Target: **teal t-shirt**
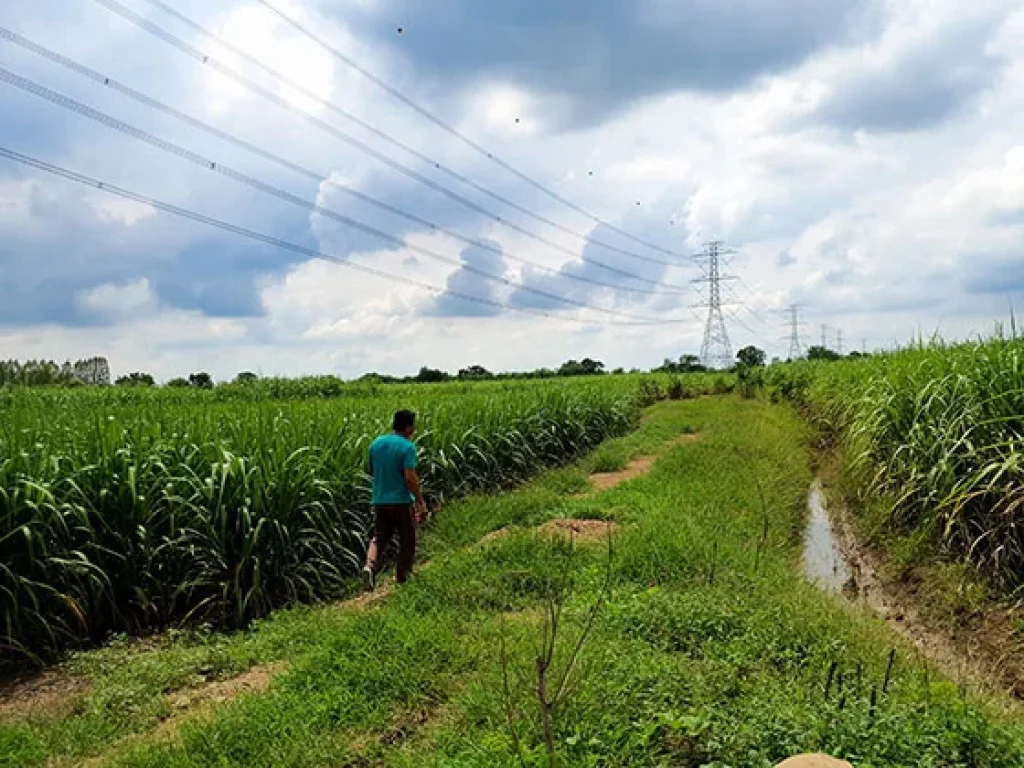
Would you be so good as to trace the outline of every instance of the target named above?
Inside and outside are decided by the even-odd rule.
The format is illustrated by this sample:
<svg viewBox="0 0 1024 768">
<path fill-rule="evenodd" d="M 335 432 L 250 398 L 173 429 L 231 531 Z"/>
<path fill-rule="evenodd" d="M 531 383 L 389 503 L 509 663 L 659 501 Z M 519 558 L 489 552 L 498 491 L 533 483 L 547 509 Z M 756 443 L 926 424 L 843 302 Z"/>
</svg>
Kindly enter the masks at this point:
<svg viewBox="0 0 1024 768">
<path fill-rule="evenodd" d="M 413 503 L 414 499 L 405 482 L 404 470 L 417 467 L 417 452 L 414 444 L 404 437 L 396 434 L 389 434 L 376 438 L 369 448 L 369 460 L 373 475 L 372 505 L 400 505 Z"/>
</svg>

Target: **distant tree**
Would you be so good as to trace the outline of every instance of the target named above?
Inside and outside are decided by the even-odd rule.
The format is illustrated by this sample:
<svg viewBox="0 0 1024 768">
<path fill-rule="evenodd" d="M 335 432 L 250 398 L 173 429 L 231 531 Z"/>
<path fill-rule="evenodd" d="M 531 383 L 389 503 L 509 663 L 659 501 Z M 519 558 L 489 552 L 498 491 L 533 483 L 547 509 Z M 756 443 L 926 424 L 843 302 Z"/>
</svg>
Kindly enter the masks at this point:
<svg viewBox="0 0 1024 768">
<path fill-rule="evenodd" d="M 394 383 L 398 381 L 396 377 L 375 372 L 369 372 L 363 375 L 356 381 L 375 384 L 390 383 Z"/>
<path fill-rule="evenodd" d="M 625 369 L 622 367 L 618 367 L 614 369 L 610 372 L 614 375 L 621 375 L 625 374 Z"/>
<path fill-rule="evenodd" d="M 155 383 L 154 377 L 148 373 L 140 372 L 134 372 L 117 378 L 115 384 L 118 386 L 153 387 Z"/>
<path fill-rule="evenodd" d="M 62 368 L 52 361 L 27 361 L 23 363 L 16 360 L 10 360 L 0 364 L 0 383 L 16 386 L 40 386 L 58 383 L 65 383 L 70 377 L 70 372 L 65 376 Z"/>
<path fill-rule="evenodd" d="M 188 378 L 189 385 L 195 388 L 202 389 L 212 389 L 214 384 L 212 377 L 206 372 L 191 373 Z"/>
<path fill-rule="evenodd" d="M 100 356 L 84 360 L 79 360 L 73 364 L 69 361 L 59 365 L 55 361 L 39 360 L 30 360 L 22 362 L 16 360 L 0 361 L 0 385 L 21 386 L 83 385 L 98 386 L 109 385 L 111 380 L 108 361 Z"/>
<path fill-rule="evenodd" d="M 571 360 L 567 361 L 561 365 L 557 372 L 558 376 L 576 376 L 595 375 L 604 373 L 604 363 L 589 358 L 585 358 L 581 361 Z"/>
<path fill-rule="evenodd" d="M 701 363 L 700 359 L 697 355 L 689 354 L 685 354 L 680 356 L 678 364 L 678 372 L 682 373 L 695 372 L 702 372 L 708 369 Z"/>
<path fill-rule="evenodd" d="M 472 365 L 458 371 L 457 378 L 461 380 L 484 380 L 494 378 L 494 375 L 484 367 L 479 365 Z"/>
<path fill-rule="evenodd" d="M 237 374 L 234 380 L 235 382 L 240 384 L 245 383 L 250 383 L 256 381 L 259 377 L 254 373 L 250 371 L 244 371 Z"/>
<path fill-rule="evenodd" d="M 739 363 L 744 366 L 749 367 L 759 367 L 764 366 L 766 359 L 766 353 L 762 350 L 752 345 L 740 349 L 736 356 Z"/>
<path fill-rule="evenodd" d="M 807 359 L 811 360 L 834 361 L 840 359 L 841 356 L 836 352 L 827 348 L 820 346 L 811 346 L 807 352 Z"/>
<path fill-rule="evenodd" d="M 659 368 L 652 369 L 656 372 L 675 373 L 686 373 L 706 371 L 706 367 L 702 365 L 698 356 L 691 354 L 685 354 L 680 356 L 678 362 L 674 361 L 667 357 Z"/>
<path fill-rule="evenodd" d="M 449 380 L 452 377 L 446 372 L 439 369 L 434 369 L 424 366 L 420 370 L 414 380 L 421 383 L 438 382 Z"/>
<path fill-rule="evenodd" d="M 188 379 L 179 377 L 169 380 L 165 385 L 170 388 L 187 388 L 191 386 L 191 385 Z"/>
</svg>

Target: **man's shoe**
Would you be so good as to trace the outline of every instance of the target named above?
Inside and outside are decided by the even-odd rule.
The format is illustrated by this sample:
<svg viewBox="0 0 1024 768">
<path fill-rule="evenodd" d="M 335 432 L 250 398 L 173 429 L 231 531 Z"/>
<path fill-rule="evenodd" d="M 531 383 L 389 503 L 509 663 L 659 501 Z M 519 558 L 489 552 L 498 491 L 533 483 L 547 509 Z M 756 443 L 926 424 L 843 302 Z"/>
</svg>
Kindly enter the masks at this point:
<svg viewBox="0 0 1024 768">
<path fill-rule="evenodd" d="M 364 567 L 362 571 L 362 580 L 365 591 L 372 592 L 375 588 L 375 575 L 372 569 L 368 567 Z"/>
</svg>

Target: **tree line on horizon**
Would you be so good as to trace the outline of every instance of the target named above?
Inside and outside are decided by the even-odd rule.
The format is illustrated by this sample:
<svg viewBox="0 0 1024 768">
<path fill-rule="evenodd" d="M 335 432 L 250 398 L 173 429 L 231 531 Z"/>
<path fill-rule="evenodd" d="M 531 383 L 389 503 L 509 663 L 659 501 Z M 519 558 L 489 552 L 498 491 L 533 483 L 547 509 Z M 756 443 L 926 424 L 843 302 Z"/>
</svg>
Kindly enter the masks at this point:
<svg viewBox="0 0 1024 768">
<path fill-rule="evenodd" d="M 367 373 L 354 381 L 384 384 L 523 379 L 541 379 L 582 376 L 620 375 L 628 372 L 621 366 L 609 371 L 604 362 L 587 357 L 580 360 L 567 360 L 556 368 L 541 368 L 528 371 L 493 372 L 481 365 L 471 365 L 452 373 L 442 369 L 423 365 L 415 375 L 396 376 L 374 372 Z M 107 358 L 97 357 L 70 363 L 58 364 L 52 361 L 0 361 L 0 387 L 29 386 L 107 386 L 112 383 Z M 661 365 L 649 370 L 653 373 L 679 374 L 705 372 L 709 370 L 695 354 L 683 354 L 676 360 L 666 358 Z M 211 389 L 219 385 L 208 372 L 201 371 L 168 380 L 163 386 L 173 389 Z M 736 368 L 760 367 L 767 364 L 767 354 L 759 348 L 751 345 L 740 349 L 736 356 Z M 135 371 L 115 378 L 114 386 L 149 388 L 159 386 L 154 375 L 141 371 Z M 863 357 L 862 353 L 854 351 L 845 356 L 825 347 L 811 346 L 805 357 L 810 360 L 830 361 Z M 243 385 L 260 380 L 260 376 L 250 371 L 242 371 L 226 384 Z M 632 368 L 628 373 L 642 373 L 642 369 Z M 342 381 L 339 377 L 327 376 L 338 381 Z"/>
<path fill-rule="evenodd" d="M 62 364 L 52 360 L 30 360 L 22 362 L 17 360 L 0 361 L 0 386 L 102 386 L 110 384 L 110 369 L 108 360 L 104 357 L 93 357 L 74 362 L 66 361 Z"/>
</svg>

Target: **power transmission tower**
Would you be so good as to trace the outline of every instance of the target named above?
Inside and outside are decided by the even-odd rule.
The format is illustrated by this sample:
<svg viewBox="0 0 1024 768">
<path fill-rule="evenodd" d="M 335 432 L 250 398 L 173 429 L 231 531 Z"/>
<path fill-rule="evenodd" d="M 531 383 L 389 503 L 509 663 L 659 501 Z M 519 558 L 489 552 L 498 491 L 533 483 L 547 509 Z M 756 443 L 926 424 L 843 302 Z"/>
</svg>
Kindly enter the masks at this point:
<svg viewBox="0 0 1024 768">
<path fill-rule="evenodd" d="M 703 254 L 697 257 L 705 271 L 705 276 L 693 282 L 706 282 L 709 286 L 707 304 L 708 312 L 701 350 L 701 360 L 703 365 L 710 369 L 717 368 L 729 368 L 733 363 L 733 355 L 722 310 L 721 282 L 734 278 L 721 273 L 721 262 L 725 252 L 720 241 L 713 241 L 706 244 Z"/>
<path fill-rule="evenodd" d="M 841 357 L 843 353 L 843 338 L 842 329 L 838 327 L 837 332 L 837 352 Z"/>
<path fill-rule="evenodd" d="M 798 306 L 794 304 L 789 307 L 790 320 L 789 323 L 790 328 L 789 349 L 788 359 L 793 360 L 797 359 L 802 356 L 802 348 L 800 340 L 799 331 L 800 327 L 798 311 Z"/>
<path fill-rule="evenodd" d="M 824 351 L 824 349 L 828 349 L 827 337 L 828 325 L 822 323 L 821 330 L 821 347 Z"/>
</svg>

